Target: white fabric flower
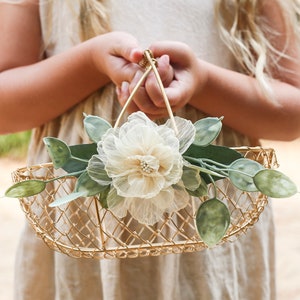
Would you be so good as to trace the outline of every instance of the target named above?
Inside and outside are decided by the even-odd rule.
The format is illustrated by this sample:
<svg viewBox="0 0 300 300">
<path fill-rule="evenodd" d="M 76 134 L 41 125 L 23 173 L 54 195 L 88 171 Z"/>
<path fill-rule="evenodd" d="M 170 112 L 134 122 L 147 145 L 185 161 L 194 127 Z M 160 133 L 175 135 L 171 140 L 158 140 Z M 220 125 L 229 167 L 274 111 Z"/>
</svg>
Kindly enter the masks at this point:
<svg viewBox="0 0 300 300">
<path fill-rule="evenodd" d="M 180 133 L 177 137 L 170 121 L 163 125 L 158 125 L 150 120 L 143 112 L 138 112 L 130 115 L 127 122 L 117 129 L 111 128 L 106 133 L 98 144 L 98 151 L 99 157 L 103 162 L 108 176 L 111 177 L 113 187 L 107 199 L 108 207 L 119 217 L 124 217 L 128 211 L 136 219 L 141 223 L 149 224 L 153 224 L 159 220 L 165 212 L 170 213 L 181 209 L 187 205 L 189 197 L 181 181 L 183 165 L 183 161 L 182 154 L 193 141 L 195 134 L 195 128 L 191 122 L 181 118 L 175 117 L 175 121 Z"/>
</svg>

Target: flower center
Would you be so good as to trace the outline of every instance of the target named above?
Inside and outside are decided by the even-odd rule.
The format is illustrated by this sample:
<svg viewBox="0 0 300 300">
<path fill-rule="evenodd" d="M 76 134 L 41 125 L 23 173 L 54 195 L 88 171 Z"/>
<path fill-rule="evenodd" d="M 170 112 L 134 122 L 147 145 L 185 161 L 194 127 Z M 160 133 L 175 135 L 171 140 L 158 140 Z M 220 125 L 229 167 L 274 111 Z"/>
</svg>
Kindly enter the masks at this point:
<svg viewBox="0 0 300 300">
<path fill-rule="evenodd" d="M 151 174 L 157 171 L 158 171 L 159 167 L 159 163 L 158 159 L 150 155 L 147 155 L 139 158 L 140 164 L 139 163 L 141 171 L 146 174 Z"/>
<path fill-rule="evenodd" d="M 149 174 L 155 171 L 154 168 L 151 167 L 147 162 L 143 161 L 141 161 L 140 164 L 141 170 L 145 173 Z"/>
</svg>

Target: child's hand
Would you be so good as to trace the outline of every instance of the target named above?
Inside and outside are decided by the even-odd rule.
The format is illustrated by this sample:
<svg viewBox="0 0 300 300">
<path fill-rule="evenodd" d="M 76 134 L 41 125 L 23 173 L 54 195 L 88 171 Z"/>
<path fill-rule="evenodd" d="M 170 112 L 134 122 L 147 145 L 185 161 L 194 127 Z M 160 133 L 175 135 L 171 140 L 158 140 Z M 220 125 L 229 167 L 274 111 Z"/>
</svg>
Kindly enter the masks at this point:
<svg viewBox="0 0 300 300">
<path fill-rule="evenodd" d="M 152 99 L 161 99 L 163 102 L 162 94 L 154 75 L 152 70 L 140 88 L 136 92 L 132 102 L 131 103 L 128 108 L 129 113 L 139 110 L 145 112 L 149 117 L 154 119 L 167 116 L 166 105 L 157 106 Z M 130 82 L 124 81 L 121 86 L 117 88 L 117 92 L 119 100 L 122 106 L 124 105 L 135 87 L 142 76 L 145 70 L 140 68 Z M 157 59 L 157 69 L 160 75 L 160 77 L 164 86 L 168 86 L 173 80 L 174 72 L 169 59 L 168 55 L 164 55 Z"/>
<path fill-rule="evenodd" d="M 122 86 L 122 82 L 131 82 L 135 76 L 136 72 L 141 69 L 138 63 L 143 58 L 143 50 L 139 47 L 135 38 L 130 34 L 123 32 L 109 32 L 111 33 L 104 34 L 94 38 L 94 45 L 92 51 L 92 60 L 99 73 L 103 74 L 107 77 L 107 81 L 111 81 L 118 87 Z"/>
<path fill-rule="evenodd" d="M 192 50 L 187 45 L 176 42 L 157 42 L 150 47 L 153 53 L 154 57 L 157 57 L 157 68 L 165 88 L 166 95 L 174 112 L 186 105 L 195 94 L 198 87 L 201 88 L 198 72 L 198 61 Z M 143 86 L 139 89 L 134 98 L 134 102 L 130 107 L 130 112 L 140 110 L 144 112 L 153 119 L 169 116 L 159 87 L 153 71 L 148 76 Z M 119 100 L 123 105 L 139 79 L 142 75 L 143 71 L 139 70 L 136 74 L 131 82 L 123 82 L 121 89 L 118 89 Z"/>
<path fill-rule="evenodd" d="M 185 44 L 178 42 L 173 42 L 168 41 L 164 42 L 158 42 L 152 45 L 150 48 L 153 53 L 154 57 L 158 57 L 164 54 L 168 55 L 170 59 L 170 64 L 173 70 L 173 77 L 170 83 L 165 87 L 165 91 L 173 111 L 175 112 L 187 104 L 197 91 L 202 85 L 199 80 L 200 79 L 198 60 L 192 49 Z M 146 89 L 148 94 L 155 105 L 155 106 L 160 107 L 164 106 L 163 99 L 159 97 L 154 82 L 155 81 L 154 74 L 152 74 L 147 78 Z"/>
</svg>

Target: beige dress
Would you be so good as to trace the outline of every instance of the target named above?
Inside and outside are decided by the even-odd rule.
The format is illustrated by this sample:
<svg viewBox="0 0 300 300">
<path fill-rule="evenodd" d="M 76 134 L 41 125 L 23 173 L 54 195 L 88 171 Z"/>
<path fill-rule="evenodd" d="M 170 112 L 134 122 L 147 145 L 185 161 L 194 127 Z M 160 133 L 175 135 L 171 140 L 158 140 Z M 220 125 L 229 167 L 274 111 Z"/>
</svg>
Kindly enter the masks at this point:
<svg viewBox="0 0 300 300">
<path fill-rule="evenodd" d="M 29 226 L 25 226 L 17 253 L 15 299 L 40 300 L 158 300 L 252 300 L 275 299 L 274 282 L 274 231 L 271 210 L 269 206 L 263 213 L 258 223 L 243 236 L 234 242 L 208 250 L 187 254 L 175 254 L 158 257 L 108 260 L 74 259 L 51 250 L 34 234 Z M 214 0 L 153 0 L 149 1 L 131 0 L 107 0 L 111 12 L 111 24 L 113 29 L 131 32 L 145 48 L 154 40 L 178 40 L 189 44 L 200 58 L 226 68 L 233 68 L 234 60 L 219 38 L 217 33 L 213 15 Z M 120 109 L 114 97 L 114 87 L 108 86 L 97 94 L 78 105 L 59 118 L 34 131 L 30 150 L 29 165 L 48 161 L 48 156 L 41 141 L 43 136 L 58 136 L 69 144 L 80 143 L 88 140 L 82 129 L 82 112 L 95 114 L 103 117 L 111 122 L 115 121 Z M 54 2 L 52 17 L 55 25 L 50 42 L 45 45 L 47 57 L 68 49 L 79 41 L 76 31 L 76 21 L 66 1 L 58 0 Z M 233 146 L 250 145 L 249 140 L 228 128 L 224 128 L 217 143 Z M 40 15 L 44 38 L 47 33 L 49 1 L 41 1 Z M 203 114 L 188 106 L 177 114 L 194 121 L 202 117 Z M 72 0 L 73 10 L 77 9 L 77 1 Z"/>
</svg>

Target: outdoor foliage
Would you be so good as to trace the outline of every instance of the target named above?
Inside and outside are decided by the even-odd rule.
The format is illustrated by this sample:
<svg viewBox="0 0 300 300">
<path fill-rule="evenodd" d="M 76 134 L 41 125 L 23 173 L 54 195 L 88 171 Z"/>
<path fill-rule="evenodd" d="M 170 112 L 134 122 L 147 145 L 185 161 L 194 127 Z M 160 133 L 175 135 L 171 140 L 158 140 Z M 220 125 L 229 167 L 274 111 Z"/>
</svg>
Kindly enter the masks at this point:
<svg viewBox="0 0 300 300">
<path fill-rule="evenodd" d="M 30 131 L 26 131 L 17 133 L 14 134 L 0 135 L 0 157 L 7 156 L 15 157 L 18 158 L 22 158 L 26 156 L 31 133 Z"/>
</svg>

